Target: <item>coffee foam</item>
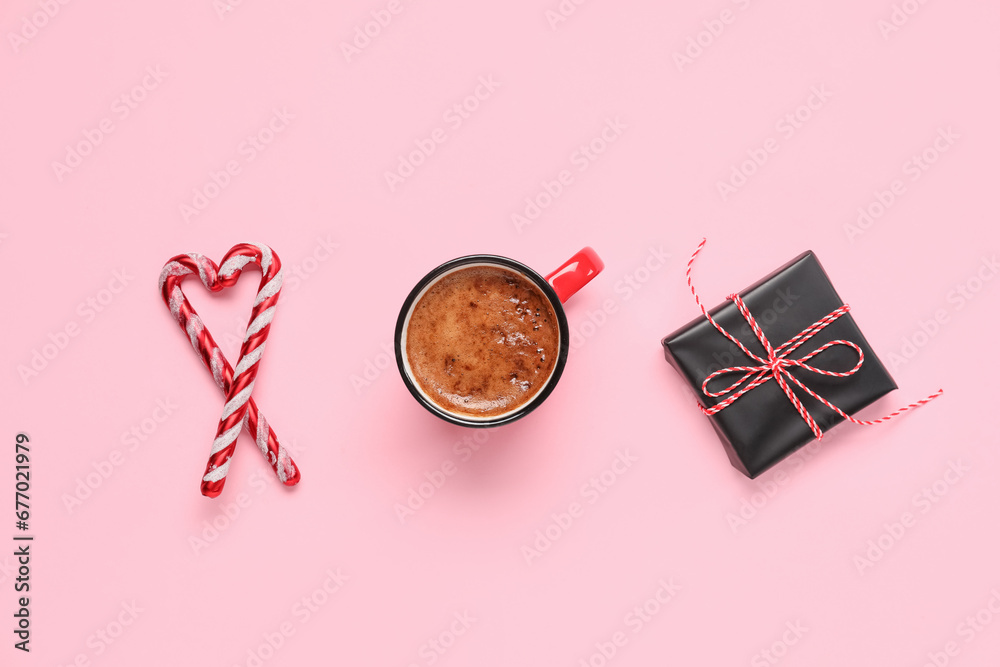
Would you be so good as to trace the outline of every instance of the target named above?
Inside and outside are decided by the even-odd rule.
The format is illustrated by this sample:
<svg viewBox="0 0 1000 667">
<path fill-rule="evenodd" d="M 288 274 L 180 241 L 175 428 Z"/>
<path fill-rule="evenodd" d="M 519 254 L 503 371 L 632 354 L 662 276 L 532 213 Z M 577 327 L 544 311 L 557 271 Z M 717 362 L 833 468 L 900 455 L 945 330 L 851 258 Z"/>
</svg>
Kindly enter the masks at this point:
<svg viewBox="0 0 1000 667">
<path fill-rule="evenodd" d="M 495 264 L 478 264 L 461 267 L 446 274 L 424 289 L 412 306 L 404 330 L 403 347 L 410 377 L 424 395 L 443 411 L 471 419 L 492 419 L 516 411 L 531 401 L 547 383 L 557 363 L 560 341 L 558 320 L 549 299 L 531 279 L 513 270 Z"/>
</svg>

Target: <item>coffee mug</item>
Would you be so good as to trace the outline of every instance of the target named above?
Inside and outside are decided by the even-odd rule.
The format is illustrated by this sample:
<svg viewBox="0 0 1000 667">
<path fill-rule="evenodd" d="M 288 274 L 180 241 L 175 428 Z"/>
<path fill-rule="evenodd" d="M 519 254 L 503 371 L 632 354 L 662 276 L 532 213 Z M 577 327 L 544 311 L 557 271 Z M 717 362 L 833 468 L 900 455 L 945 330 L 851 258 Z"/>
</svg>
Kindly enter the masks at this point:
<svg viewBox="0 0 1000 667">
<path fill-rule="evenodd" d="M 605 267 L 600 257 L 587 246 L 546 277 L 520 262 L 502 256 L 482 254 L 459 257 L 437 267 L 418 282 L 403 303 L 395 329 L 395 355 L 401 377 L 413 397 L 430 412 L 450 423 L 471 427 L 491 427 L 509 423 L 531 412 L 552 392 L 561 375 L 568 355 L 569 331 L 563 304 Z"/>
</svg>

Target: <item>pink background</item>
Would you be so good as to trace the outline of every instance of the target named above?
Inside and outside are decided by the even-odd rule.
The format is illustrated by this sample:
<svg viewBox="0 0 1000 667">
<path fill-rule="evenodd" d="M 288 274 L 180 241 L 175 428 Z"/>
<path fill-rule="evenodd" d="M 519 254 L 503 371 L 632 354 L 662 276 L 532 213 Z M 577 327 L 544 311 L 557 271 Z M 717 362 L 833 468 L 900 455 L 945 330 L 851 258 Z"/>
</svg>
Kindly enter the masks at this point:
<svg viewBox="0 0 1000 667">
<path fill-rule="evenodd" d="M 737 665 L 994 665 L 1000 656 L 999 485 L 991 378 L 995 375 L 998 105 L 1000 9 L 986 2 L 839 2 L 586 2 L 557 22 L 560 2 L 242 2 L 100 3 L 12 0 L 0 7 L 0 254 L 8 287 L 4 344 L 2 504 L 12 505 L 15 433 L 31 434 L 32 654 L 13 650 L 14 546 L 0 548 L 2 664 L 159 665 Z M 838 427 L 820 447 L 751 482 L 731 468 L 714 433 L 662 356 L 659 339 L 697 314 L 683 283 L 683 264 L 702 235 L 710 238 L 696 271 L 699 290 L 713 305 L 806 249 L 814 250 L 902 389 L 864 413 L 875 417 L 943 386 L 948 393 L 934 404 L 886 427 Z M 566 308 L 576 340 L 562 381 L 543 406 L 466 456 L 468 432 L 433 418 L 408 395 L 388 354 L 399 305 L 418 278 L 445 259 L 479 251 L 515 257 L 545 273 L 585 244 L 598 249 L 608 268 Z M 168 257 L 193 250 L 218 260 L 234 243 L 264 241 L 280 253 L 288 275 L 254 396 L 303 470 L 299 488 L 281 488 L 244 434 L 222 497 L 203 499 L 197 486 L 224 401 L 159 298 L 155 280 Z M 192 281 L 186 291 L 232 361 L 258 279 L 253 275 L 214 299 Z M 450 460 L 453 473 L 402 523 L 395 508 Z M 384 175 L 431 136 L 440 141 L 403 182 L 391 189 Z M 600 494 L 589 484 L 621 454 L 636 460 Z M 375 18 L 390 21 L 348 58 L 342 47 Z M 530 563 L 523 552 L 545 530 L 558 537 Z M 718 187 L 741 168 L 750 176 L 724 198 Z M 549 526 L 575 502 L 582 510 L 567 529 Z M 52 356 L 35 376 L 21 374 L 43 350 Z M 14 518 L 6 512 L 0 539 L 13 546 Z M 859 206 L 882 215 L 857 228 Z M 632 608 L 656 610 L 639 623 Z"/>
</svg>

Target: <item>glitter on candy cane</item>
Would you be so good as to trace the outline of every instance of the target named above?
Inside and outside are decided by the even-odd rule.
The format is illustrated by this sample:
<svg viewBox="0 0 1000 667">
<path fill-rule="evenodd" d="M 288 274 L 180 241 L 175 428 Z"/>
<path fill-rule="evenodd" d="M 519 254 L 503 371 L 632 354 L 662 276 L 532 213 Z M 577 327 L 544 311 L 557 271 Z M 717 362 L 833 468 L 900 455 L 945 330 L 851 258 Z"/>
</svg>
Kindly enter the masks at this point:
<svg viewBox="0 0 1000 667">
<path fill-rule="evenodd" d="M 171 293 L 169 304 L 169 309 L 175 320 L 179 322 L 181 321 L 181 307 L 184 301 L 184 296 L 179 286 L 175 286 Z"/>
<path fill-rule="evenodd" d="M 223 412 L 222 419 L 225 419 L 238 410 L 250 397 L 254 384 L 252 381 L 248 386 L 235 395 L 226 405 Z"/>
<path fill-rule="evenodd" d="M 289 477 L 289 476 L 297 474 L 294 465 L 286 451 L 282 446 L 279 451 L 276 471 L 280 481 L 284 484 Z"/>
<path fill-rule="evenodd" d="M 270 281 L 261 289 L 256 298 L 253 305 L 255 306 L 274 295 L 277 294 L 281 287 L 283 282 L 283 269 L 280 269 Z"/>
<path fill-rule="evenodd" d="M 239 361 L 234 372 L 234 379 L 249 368 L 252 365 L 257 363 L 266 346 L 266 342 L 262 344 Z"/>
<path fill-rule="evenodd" d="M 224 381 L 223 377 L 224 361 L 221 354 L 221 351 L 217 348 L 213 348 L 210 360 L 210 366 L 214 380 L 219 387 L 224 389 Z M 249 416 L 248 412 L 247 419 Z"/>
<path fill-rule="evenodd" d="M 169 276 L 178 277 L 190 274 L 192 271 L 178 262 L 174 261 L 171 261 L 166 264 L 161 272 L 159 279 L 159 289 L 162 291 L 164 284 Z"/>
<path fill-rule="evenodd" d="M 205 256 L 198 253 L 189 253 L 189 256 L 196 261 L 198 269 L 199 276 L 203 284 L 208 285 L 209 281 L 207 274 L 208 264 L 211 262 Z"/>
<path fill-rule="evenodd" d="M 275 310 L 275 306 L 273 306 L 260 313 L 249 326 L 245 335 L 244 342 L 248 341 L 253 335 L 257 333 L 265 327 L 270 324 L 273 318 Z"/>
<path fill-rule="evenodd" d="M 230 466 L 231 457 L 229 456 L 223 464 L 214 468 L 204 476 L 203 480 L 213 482 L 220 481 L 225 478 L 228 473 L 228 470 Z"/>
<path fill-rule="evenodd" d="M 188 334 L 193 347 L 197 352 L 199 349 L 198 335 L 205 329 L 203 323 L 199 316 L 195 315 L 189 317 L 186 330 Z"/>
<path fill-rule="evenodd" d="M 225 262 L 223 263 L 218 272 L 220 276 L 229 277 L 236 271 L 242 270 L 245 265 L 253 261 L 253 257 L 245 255 L 235 255 Z"/>
<path fill-rule="evenodd" d="M 269 453 L 267 449 L 267 441 L 268 427 L 266 419 L 261 414 L 258 419 L 258 425 L 256 437 L 256 442 L 263 455 L 264 454 L 266 458 Z"/>
</svg>

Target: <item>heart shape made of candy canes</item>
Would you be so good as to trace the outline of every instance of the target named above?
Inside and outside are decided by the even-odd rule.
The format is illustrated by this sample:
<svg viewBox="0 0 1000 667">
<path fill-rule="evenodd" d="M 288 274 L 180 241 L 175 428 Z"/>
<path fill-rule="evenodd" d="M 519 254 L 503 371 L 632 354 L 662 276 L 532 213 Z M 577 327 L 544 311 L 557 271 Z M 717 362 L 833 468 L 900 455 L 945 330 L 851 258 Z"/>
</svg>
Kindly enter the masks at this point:
<svg viewBox="0 0 1000 667">
<path fill-rule="evenodd" d="M 282 270 L 279 258 L 266 244 L 241 243 L 235 246 L 224 256 L 221 266 L 201 254 L 191 253 L 174 256 L 164 266 L 159 277 L 159 288 L 164 301 L 226 397 L 226 401 L 201 486 L 202 495 L 215 498 L 222 492 L 239 433 L 244 427 L 248 431 L 282 483 L 290 487 L 301 481 L 298 469 L 251 398 L 259 363 L 274 314 L 282 282 Z M 235 285 L 244 267 L 252 263 L 260 268 L 262 276 L 235 370 L 231 366 L 181 289 L 181 283 L 186 276 L 197 274 L 206 288 L 215 293 Z"/>
</svg>

